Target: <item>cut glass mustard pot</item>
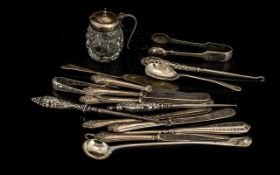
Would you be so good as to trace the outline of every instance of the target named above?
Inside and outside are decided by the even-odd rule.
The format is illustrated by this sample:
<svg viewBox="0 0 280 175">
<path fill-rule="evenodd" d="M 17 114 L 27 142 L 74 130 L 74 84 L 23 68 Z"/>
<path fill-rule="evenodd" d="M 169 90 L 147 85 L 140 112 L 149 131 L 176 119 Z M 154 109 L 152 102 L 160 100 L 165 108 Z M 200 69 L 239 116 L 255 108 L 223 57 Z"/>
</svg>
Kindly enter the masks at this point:
<svg viewBox="0 0 280 175">
<path fill-rule="evenodd" d="M 132 36 L 136 28 L 137 24 L 137 20 L 135 16 L 130 14 L 120 13 L 117 16 L 115 13 L 105 10 L 95 12 L 91 14 L 89 18 L 90 22 L 86 35 L 86 45 L 89 54 L 92 59 L 98 62 L 102 62 L 104 63 L 112 61 L 118 58 L 123 48 L 124 42 L 124 36 L 123 31 L 121 27 L 122 19 L 126 17 L 131 17 L 134 21 L 134 26 L 131 32 L 127 42 L 127 48 L 129 48 L 129 44 Z"/>
</svg>

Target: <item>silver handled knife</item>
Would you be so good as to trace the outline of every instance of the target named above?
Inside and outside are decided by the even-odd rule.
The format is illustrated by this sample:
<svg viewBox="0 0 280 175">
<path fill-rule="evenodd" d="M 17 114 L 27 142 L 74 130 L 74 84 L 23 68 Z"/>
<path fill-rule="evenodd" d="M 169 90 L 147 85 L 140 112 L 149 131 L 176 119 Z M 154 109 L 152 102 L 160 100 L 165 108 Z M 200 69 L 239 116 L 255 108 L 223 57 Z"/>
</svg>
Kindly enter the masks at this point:
<svg viewBox="0 0 280 175">
<path fill-rule="evenodd" d="M 169 124 L 169 126 L 186 124 L 190 124 L 202 122 L 217 120 L 222 119 L 229 118 L 235 115 L 236 113 L 236 111 L 234 109 L 230 108 L 224 108 L 222 109 L 216 110 L 212 112 L 205 114 L 190 117 L 178 118 L 172 118 L 168 120 Z M 133 123 L 118 123 L 107 126 L 109 131 L 118 132 L 124 132 L 139 129 L 149 128 L 152 127 L 163 126 L 163 123 L 145 122 L 137 122 Z"/>
</svg>

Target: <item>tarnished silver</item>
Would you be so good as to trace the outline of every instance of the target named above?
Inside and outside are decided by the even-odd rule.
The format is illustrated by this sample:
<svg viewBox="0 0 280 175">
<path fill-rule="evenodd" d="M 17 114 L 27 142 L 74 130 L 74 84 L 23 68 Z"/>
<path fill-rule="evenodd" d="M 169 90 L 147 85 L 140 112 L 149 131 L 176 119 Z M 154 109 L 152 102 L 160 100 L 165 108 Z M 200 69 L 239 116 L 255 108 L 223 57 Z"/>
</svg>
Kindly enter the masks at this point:
<svg viewBox="0 0 280 175">
<path fill-rule="evenodd" d="M 102 98 L 101 95 L 123 96 L 134 96 L 138 93 L 137 92 L 125 91 L 107 88 L 110 86 L 108 85 L 102 85 L 98 84 L 90 83 L 85 82 L 67 78 L 61 77 L 54 77 L 52 80 L 52 86 L 54 90 L 66 92 L 79 94 L 82 95 L 95 96 L 95 98 Z M 71 86 L 90 86 L 85 88 L 79 89 Z"/>
<path fill-rule="evenodd" d="M 190 66 L 183 64 L 177 63 L 162 59 L 158 57 L 150 56 L 147 57 L 143 57 L 141 60 L 141 64 L 144 66 L 147 66 L 148 64 L 155 63 L 160 63 L 165 64 L 170 66 L 174 69 L 186 71 L 191 72 L 203 73 L 212 75 L 216 75 L 220 76 L 236 78 L 247 79 L 258 80 L 264 83 L 265 79 L 263 76 L 251 76 L 239 74 L 228 72 L 220 71 L 216 70 L 208 69 L 197 67 Z"/>
<path fill-rule="evenodd" d="M 91 69 L 85 68 L 77 65 L 71 64 L 61 65 L 61 69 L 67 70 L 71 70 L 76 71 L 88 73 L 97 75 L 101 75 L 119 79 L 123 79 L 127 81 L 143 85 L 149 85 L 156 88 L 161 88 L 173 90 L 178 90 L 179 88 L 178 86 L 169 82 L 167 82 L 155 79 L 145 76 L 138 75 L 132 74 L 126 74 L 119 76 L 108 74 L 98 72 Z"/>
<path fill-rule="evenodd" d="M 212 140 L 227 139 L 230 137 L 226 136 L 219 135 L 201 134 L 182 134 L 178 135 L 172 134 L 129 134 L 123 133 L 103 132 L 99 132 L 101 133 L 94 134 L 93 138 L 96 139 L 109 143 L 115 142 L 130 141 L 128 142 L 137 141 L 160 141 L 164 142 L 171 141 L 192 141 L 196 140 L 196 141 L 200 140 L 204 140 L 204 141 L 208 140 Z"/>
<path fill-rule="evenodd" d="M 186 77 L 190 78 L 204 81 L 220 85 L 229 89 L 236 91 L 240 91 L 242 90 L 241 87 L 229 84 L 230 83 L 227 83 L 219 81 L 201 77 L 191 75 L 187 74 L 179 74 L 176 72 L 174 70 L 170 65 L 162 63 L 150 63 L 145 67 L 145 71 L 146 75 L 147 75 L 154 78 L 163 80 L 167 80 L 171 81 L 176 80 L 181 77 Z"/>
<path fill-rule="evenodd" d="M 230 108 L 225 108 L 223 109 L 215 110 L 215 111 L 205 114 L 198 115 L 189 117 L 172 118 L 168 119 L 169 124 L 168 126 L 180 125 L 185 124 L 190 124 L 204 122 L 208 121 L 212 121 L 222 119 L 233 117 L 236 113 L 234 109 Z M 162 126 L 164 125 L 160 123 L 148 122 L 136 122 L 132 123 L 118 123 L 107 126 L 109 131 L 118 132 L 124 132 L 139 129 L 149 128 L 152 127 Z"/>
<path fill-rule="evenodd" d="M 163 48 L 157 47 L 153 47 L 149 49 L 149 54 L 154 55 L 158 55 L 163 56 L 170 55 L 183 56 L 198 57 L 202 58 L 207 61 L 216 62 L 227 62 L 231 59 L 233 51 L 232 47 L 228 45 L 210 42 L 204 43 L 197 43 L 179 40 L 177 39 L 171 38 L 167 35 L 162 33 L 156 33 L 152 35 L 151 39 L 155 42 L 159 44 L 164 44 L 168 43 L 179 44 L 197 47 L 203 48 L 207 51 L 199 53 L 187 52 L 179 52 L 171 50 L 164 50 Z"/>
<path fill-rule="evenodd" d="M 159 122 L 158 120 L 153 119 L 137 115 L 130 114 L 113 111 L 108 110 L 100 108 L 93 107 L 91 106 L 78 104 L 63 100 L 55 97 L 49 96 L 42 96 L 40 97 L 33 97 L 31 100 L 35 103 L 39 105 L 47 108 L 60 109 L 69 109 L 80 110 L 84 112 L 92 112 L 110 115 L 121 117 L 130 118 L 146 121 Z"/>
<path fill-rule="evenodd" d="M 222 107 L 235 107 L 238 105 L 234 104 L 215 104 L 209 103 L 191 104 L 181 104 L 163 103 L 119 103 L 118 105 L 106 107 L 110 110 L 122 111 L 126 111 L 131 113 L 138 112 L 147 112 L 159 110 L 174 109 L 184 109 L 199 108 L 203 108 Z"/>
<path fill-rule="evenodd" d="M 212 100 L 208 101 L 198 100 L 179 99 L 165 98 L 164 97 L 160 98 L 161 97 L 155 98 L 144 98 L 146 97 L 132 98 L 115 97 L 107 96 L 98 96 L 95 94 L 92 95 L 88 94 L 86 96 L 82 96 L 79 98 L 80 102 L 87 104 L 112 104 L 127 103 L 125 104 L 132 103 L 142 103 L 146 104 L 149 103 L 164 103 L 183 104 L 212 104 L 213 102 Z"/>
<path fill-rule="evenodd" d="M 151 115 L 145 116 L 147 117 L 159 120 L 162 120 L 172 118 L 187 117 L 204 114 L 211 112 L 213 110 L 210 108 L 202 108 L 200 109 L 192 109 L 184 110 L 173 112 L 165 113 L 161 114 Z M 101 120 L 90 120 L 83 123 L 82 126 L 84 128 L 93 129 L 102 127 L 107 126 L 111 124 L 120 123 L 126 123 L 139 122 L 139 120 L 131 119 L 105 119 Z"/>
<path fill-rule="evenodd" d="M 251 145 L 252 141 L 253 140 L 249 137 L 231 137 L 231 138 L 220 140 L 210 140 L 206 141 L 202 140 L 194 141 L 187 141 L 165 142 L 158 142 L 144 143 L 124 144 L 112 146 L 108 146 L 106 143 L 96 139 L 89 139 L 84 142 L 82 147 L 85 154 L 91 158 L 99 160 L 105 159 L 109 157 L 113 152 L 120 149 L 138 147 L 162 146 L 168 146 L 172 145 L 176 146 L 181 145 L 213 145 L 222 146 L 243 147 L 247 147 Z"/>
<path fill-rule="evenodd" d="M 126 132 L 126 134 L 243 134 L 249 132 L 251 126 L 244 122 L 227 122 L 225 123 L 220 123 L 216 124 L 206 125 L 195 127 L 191 127 L 177 128 L 161 130 L 148 130 L 134 131 Z"/>
<path fill-rule="evenodd" d="M 97 75 L 91 76 L 91 80 L 98 84 L 112 85 L 122 87 L 131 89 L 142 90 L 150 92 L 152 91 L 152 87 L 149 85 L 145 85 L 147 86 L 132 83 L 128 82 L 127 82 L 120 80 L 105 76 Z"/>
<path fill-rule="evenodd" d="M 83 123 L 82 126 L 83 128 L 92 129 L 98 128 L 106 126 L 117 123 L 129 123 L 138 121 L 139 120 L 129 119 L 105 119 L 103 120 L 90 120 Z"/>
<path fill-rule="evenodd" d="M 117 91 L 113 90 L 108 92 L 102 91 L 103 95 L 125 96 L 130 97 L 139 97 L 136 99 L 127 99 L 127 101 L 123 100 L 118 102 L 118 103 L 125 102 L 132 102 L 130 101 L 139 102 L 159 102 L 163 103 L 167 102 L 174 103 L 201 103 L 208 102 L 211 100 L 211 96 L 207 93 L 197 92 L 199 93 L 189 93 L 164 89 L 152 88 L 154 89 L 150 92 L 144 91 L 137 92 L 125 91 Z M 92 94 L 101 93 L 101 92 L 100 88 L 90 87 L 82 89 L 88 94 Z M 116 100 L 113 98 L 108 97 L 106 98 L 99 98 L 97 102 L 98 103 L 102 102 L 105 103 L 113 103 L 109 101 L 111 100 L 114 101 L 113 104 Z M 89 96 L 87 100 L 90 100 Z M 93 97 L 93 101 L 96 101 Z M 91 102 L 91 105 L 95 103 Z M 86 101 L 81 101 L 84 102 Z"/>
</svg>

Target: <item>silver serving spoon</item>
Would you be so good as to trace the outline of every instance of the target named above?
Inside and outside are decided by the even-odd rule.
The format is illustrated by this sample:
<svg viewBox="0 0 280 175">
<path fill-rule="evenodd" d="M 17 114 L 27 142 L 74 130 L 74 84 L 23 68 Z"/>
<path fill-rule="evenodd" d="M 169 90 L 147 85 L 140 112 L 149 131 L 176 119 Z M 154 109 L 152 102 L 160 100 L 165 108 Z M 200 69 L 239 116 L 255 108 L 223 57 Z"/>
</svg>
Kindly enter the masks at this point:
<svg viewBox="0 0 280 175">
<path fill-rule="evenodd" d="M 162 44 L 170 43 L 175 44 L 187 45 L 197 47 L 204 48 L 206 51 L 202 53 L 179 52 L 173 51 L 167 51 L 159 47 L 154 47 L 149 50 L 149 53 L 155 55 L 162 55 L 160 56 L 173 55 L 186 56 L 199 57 L 203 58 L 208 61 L 221 62 L 225 62 L 229 61 L 232 56 L 232 54 L 233 50 L 231 46 L 224 44 L 215 43 L 211 42 L 201 43 L 197 43 L 179 40 L 174 38 L 172 38 L 167 35 L 163 33 L 154 33 L 151 38 L 155 43 Z"/>
<path fill-rule="evenodd" d="M 100 160 L 108 158 L 115 150 L 126 148 L 139 147 L 161 146 L 168 145 L 191 145 L 195 144 L 204 145 L 213 145 L 224 146 L 243 147 L 247 147 L 251 145 L 252 141 L 253 140 L 249 137 L 234 137 L 226 139 L 207 140 L 189 141 L 191 140 L 186 141 L 182 141 L 160 142 L 141 143 L 129 144 L 123 144 L 112 146 L 107 145 L 105 142 L 95 139 L 89 139 L 84 142 L 82 147 L 86 155 L 94 159 Z"/>
<path fill-rule="evenodd" d="M 187 74 L 178 74 L 178 73 L 174 71 L 170 65 L 161 63 L 150 63 L 145 67 L 145 71 L 146 75 L 147 75 L 154 78 L 163 80 L 167 80 L 171 81 L 176 80 L 182 76 L 182 77 L 186 77 L 190 78 L 204 81 L 209 82 L 220 85 L 226 87 L 235 91 L 241 91 L 242 89 L 241 87 L 233 85 L 223 82 L 206 78 L 195 76 Z"/>
</svg>

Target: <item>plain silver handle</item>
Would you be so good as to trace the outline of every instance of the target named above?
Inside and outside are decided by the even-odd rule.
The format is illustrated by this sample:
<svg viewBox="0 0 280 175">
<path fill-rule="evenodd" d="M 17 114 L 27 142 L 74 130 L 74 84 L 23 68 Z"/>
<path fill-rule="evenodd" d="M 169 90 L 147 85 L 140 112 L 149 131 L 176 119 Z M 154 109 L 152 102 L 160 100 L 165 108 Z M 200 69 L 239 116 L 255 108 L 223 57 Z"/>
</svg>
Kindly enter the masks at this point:
<svg viewBox="0 0 280 175">
<path fill-rule="evenodd" d="M 109 77 L 99 75 L 95 75 L 90 77 L 91 80 L 98 84 L 105 84 L 117 86 L 127 88 L 139 90 L 142 90 L 150 92 L 152 91 L 152 87 L 149 85 L 146 86 L 140 85 L 135 84 L 123 81 Z"/>
<path fill-rule="evenodd" d="M 235 91 L 240 91 L 243 89 L 240 87 L 235 85 L 231 85 L 231 84 L 219 81 L 206 78 L 195 76 L 194 76 L 187 74 L 180 74 L 180 76 L 186 77 L 190 78 L 204 81 L 209 82 L 220 85 L 224 87 L 228 88 Z"/>
</svg>

